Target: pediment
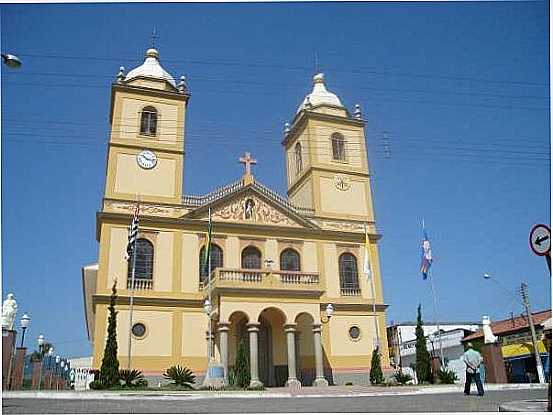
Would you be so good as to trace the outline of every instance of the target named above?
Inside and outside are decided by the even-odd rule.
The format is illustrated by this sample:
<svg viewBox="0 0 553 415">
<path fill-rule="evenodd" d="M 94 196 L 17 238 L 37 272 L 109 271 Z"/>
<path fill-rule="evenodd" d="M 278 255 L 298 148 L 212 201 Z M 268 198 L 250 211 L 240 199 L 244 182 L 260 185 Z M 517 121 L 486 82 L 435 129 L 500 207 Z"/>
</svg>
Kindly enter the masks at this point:
<svg viewBox="0 0 553 415">
<path fill-rule="evenodd" d="M 286 206 L 266 196 L 252 187 L 246 187 L 232 194 L 223 197 L 211 203 L 211 214 L 213 222 L 224 222 L 239 223 L 247 225 L 253 225 L 255 224 L 288 227 L 301 228 L 318 228 L 318 226 Z M 184 216 L 187 217 L 208 220 L 208 206 L 203 206 Z"/>
</svg>

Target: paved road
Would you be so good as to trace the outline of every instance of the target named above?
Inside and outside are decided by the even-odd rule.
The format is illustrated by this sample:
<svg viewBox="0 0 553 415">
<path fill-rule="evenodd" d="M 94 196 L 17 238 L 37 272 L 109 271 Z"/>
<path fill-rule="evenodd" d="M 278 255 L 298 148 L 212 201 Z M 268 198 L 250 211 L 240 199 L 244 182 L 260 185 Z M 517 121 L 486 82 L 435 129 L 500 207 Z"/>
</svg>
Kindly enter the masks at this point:
<svg viewBox="0 0 553 415">
<path fill-rule="evenodd" d="M 355 412 L 456 412 L 497 411 L 499 402 L 530 399 L 547 399 L 547 390 L 531 390 L 490 391 L 483 397 L 474 396 L 466 397 L 461 393 L 451 393 L 398 396 L 350 397 L 300 398 L 228 398 L 161 400 L 154 398 L 145 398 L 118 400 L 97 400 L 87 399 L 83 400 L 61 399 L 4 399 L 2 403 L 4 413 L 10 414 L 17 413 L 234 413 L 313 412 L 317 413 L 332 412 L 350 413 Z"/>
</svg>

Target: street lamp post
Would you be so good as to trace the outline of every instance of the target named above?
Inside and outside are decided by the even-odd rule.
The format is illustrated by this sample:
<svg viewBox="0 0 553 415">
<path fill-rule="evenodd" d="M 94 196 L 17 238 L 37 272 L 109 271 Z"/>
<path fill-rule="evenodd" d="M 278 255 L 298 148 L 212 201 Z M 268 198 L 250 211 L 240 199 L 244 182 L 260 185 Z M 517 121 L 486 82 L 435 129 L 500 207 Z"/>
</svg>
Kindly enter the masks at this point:
<svg viewBox="0 0 553 415">
<path fill-rule="evenodd" d="M 22 330 L 21 346 L 19 347 L 23 348 L 24 346 L 24 342 L 25 332 L 31 320 L 27 313 L 24 313 L 24 314 L 21 319 L 20 322 Z"/>
<path fill-rule="evenodd" d="M 43 348 L 45 340 L 44 339 L 44 335 L 40 334 L 38 337 L 37 342 L 39 347 L 40 363 L 40 367 L 38 385 L 38 390 L 42 389 L 41 388 L 42 371 L 43 357 Z"/>
<path fill-rule="evenodd" d="M 57 391 L 59 387 L 58 374 L 58 368 L 60 364 L 61 358 L 58 354 L 55 359 L 55 367 L 54 374 L 56 385 L 56 389 Z"/>
<path fill-rule="evenodd" d="M 208 335 L 209 338 L 208 343 L 208 368 L 210 363 L 213 356 L 212 355 L 212 345 L 213 347 L 212 340 L 212 324 L 211 326 L 212 310 L 213 310 L 212 305 L 209 299 L 206 299 L 203 306 L 205 312 L 209 320 Z"/>
</svg>

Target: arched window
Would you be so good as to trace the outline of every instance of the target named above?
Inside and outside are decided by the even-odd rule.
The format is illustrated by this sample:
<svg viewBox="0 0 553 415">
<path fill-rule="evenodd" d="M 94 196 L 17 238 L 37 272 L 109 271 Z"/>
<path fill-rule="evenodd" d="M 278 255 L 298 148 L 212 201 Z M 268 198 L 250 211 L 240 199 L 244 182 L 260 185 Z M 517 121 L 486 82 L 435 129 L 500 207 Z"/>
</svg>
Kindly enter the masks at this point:
<svg viewBox="0 0 553 415">
<path fill-rule="evenodd" d="M 344 161 L 346 160 L 345 149 L 345 140 L 343 136 L 341 134 L 337 133 L 333 133 L 331 137 L 332 147 L 333 159 L 336 160 Z"/>
<path fill-rule="evenodd" d="M 217 268 L 223 268 L 223 252 L 221 248 L 217 245 L 212 243 L 210 252 L 211 262 L 211 272 Z M 206 279 L 208 275 L 208 264 L 205 263 L 205 252 L 206 246 L 203 246 L 200 251 L 199 259 L 200 273 L 200 277 L 202 281 Z"/>
<path fill-rule="evenodd" d="M 242 258 L 241 260 L 242 268 L 247 269 L 261 269 L 261 253 L 257 247 L 251 246 L 247 246 L 242 252 Z"/>
<path fill-rule="evenodd" d="M 135 280 L 140 279 L 147 279 L 151 280 L 153 276 L 154 252 L 153 244 L 148 239 L 140 238 L 135 241 L 136 257 L 135 261 L 136 267 L 135 274 L 134 276 Z M 131 255 L 128 261 L 128 280 L 131 281 L 132 277 L 132 271 L 133 259 Z"/>
<path fill-rule="evenodd" d="M 340 285 L 341 289 L 359 289 L 358 273 L 357 266 L 357 259 L 353 254 L 349 253 L 343 253 L 339 258 L 339 267 Z"/>
<path fill-rule="evenodd" d="M 300 173 L 303 167 L 302 160 L 302 151 L 301 144 L 298 142 L 295 146 L 295 160 L 296 174 Z"/>
<path fill-rule="evenodd" d="M 143 109 L 141 113 L 140 134 L 147 135 L 155 136 L 157 131 L 157 120 L 158 116 L 157 111 L 154 107 L 148 106 Z"/>
<path fill-rule="evenodd" d="M 290 248 L 286 248 L 288 249 L 283 250 L 280 256 L 280 269 L 288 271 L 300 271 L 300 257 L 299 253 L 295 250 Z"/>
</svg>

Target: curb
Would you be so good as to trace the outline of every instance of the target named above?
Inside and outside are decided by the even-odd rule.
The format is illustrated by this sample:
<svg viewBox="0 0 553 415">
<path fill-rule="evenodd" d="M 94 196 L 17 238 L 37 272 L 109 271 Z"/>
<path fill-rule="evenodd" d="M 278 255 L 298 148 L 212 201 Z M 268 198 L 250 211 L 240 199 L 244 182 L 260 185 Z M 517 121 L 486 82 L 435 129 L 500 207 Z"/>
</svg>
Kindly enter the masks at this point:
<svg viewBox="0 0 553 415">
<path fill-rule="evenodd" d="M 46 391 L 7 391 L 2 393 L 2 399 L 59 399 L 96 400 L 100 399 L 119 400 L 135 400 L 139 399 L 158 400 L 183 400 L 220 399 L 231 398 L 236 399 L 269 398 L 343 398 L 393 396 L 401 396 L 456 393 L 462 393 L 463 385 L 457 386 L 426 386 L 413 390 L 404 390 L 394 388 L 384 391 L 360 391 L 344 392 L 343 390 L 334 392 L 330 387 L 327 393 L 313 393 L 269 392 L 258 391 L 248 392 L 219 392 L 215 391 L 211 392 L 196 391 L 190 392 L 152 391 L 123 393 L 119 392 L 81 391 L 52 392 Z M 543 389 L 547 388 L 548 384 L 502 384 L 500 385 L 486 385 L 485 392 L 489 391 Z"/>
</svg>

